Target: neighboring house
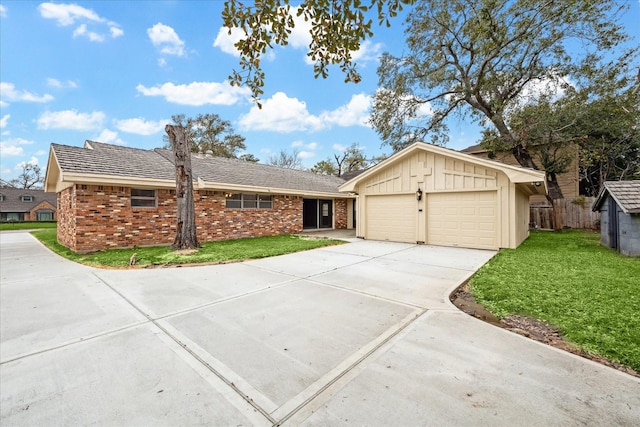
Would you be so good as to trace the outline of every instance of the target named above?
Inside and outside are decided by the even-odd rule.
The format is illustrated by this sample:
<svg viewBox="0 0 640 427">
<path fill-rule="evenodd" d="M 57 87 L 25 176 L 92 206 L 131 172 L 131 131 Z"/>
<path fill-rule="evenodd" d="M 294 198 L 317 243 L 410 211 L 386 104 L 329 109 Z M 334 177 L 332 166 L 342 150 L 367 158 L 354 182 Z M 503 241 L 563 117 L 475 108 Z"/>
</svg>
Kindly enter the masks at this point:
<svg viewBox="0 0 640 427">
<path fill-rule="evenodd" d="M 45 191 L 58 193 L 58 241 L 76 252 L 89 252 L 109 248 L 172 244 L 176 233 L 175 169 L 172 152 L 164 149 L 144 150 L 86 141 L 83 148 L 55 144 L 51 145 L 45 180 Z M 197 236 L 201 242 L 247 237 L 295 233 L 316 229 L 344 229 L 353 227 L 353 196 L 338 191 L 338 186 L 345 182 L 340 178 L 232 159 L 192 154 Z"/>
<path fill-rule="evenodd" d="M 5 222 L 44 221 L 52 221 L 56 220 L 56 196 L 51 194 L 46 193 L 40 189 L 21 189 L 9 187 L 0 187 L 0 221 Z"/>
<path fill-rule="evenodd" d="M 601 243 L 614 249 L 627 256 L 640 256 L 640 180 L 632 181 L 606 181 L 593 206 L 593 211 L 601 211 Z"/>
<path fill-rule="evenodd" d="M 579 185 L 580 181 L 579 172 L 579 160 L 577 146 L 573 146 L 569 149 L 569 154 L 573 160 L 570 163 L 565 173 L 559 174 L 557 178 L 562 194 L 565 199 L 573 200 L 579 196 L 580 190 Z M 519 165 L 512 153 L 507 151 L 503 152 L 498 152 L 491 154 L 489 150 L 482 148 L 479 144 L 462 149 L 461 152 L 484 158 L 498 161 L 512 165 Z M 535 195 L 530 199 L 531 205 L 548 205 L 549 203 L 544 195 Z"/>
<path fill-rule="evenodd" d="M 529 235 L 529 197 L 533 195 L 546 195 L 545 172 L 510 165 L 424 143 L 415 143 L 340 186 L 340 190 L 357 195 L 356 235 L 367 239 L 487 249 L 515 248 Z"/>
</svg>

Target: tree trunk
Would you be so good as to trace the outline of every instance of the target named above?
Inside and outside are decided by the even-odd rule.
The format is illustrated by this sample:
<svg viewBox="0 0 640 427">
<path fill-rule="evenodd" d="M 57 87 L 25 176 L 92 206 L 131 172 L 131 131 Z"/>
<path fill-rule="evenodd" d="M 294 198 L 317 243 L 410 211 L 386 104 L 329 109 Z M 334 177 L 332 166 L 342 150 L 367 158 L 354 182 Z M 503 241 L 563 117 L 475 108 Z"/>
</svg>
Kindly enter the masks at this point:
<svg viewBox="0 0 640 427">
<path fill-rule="evenodd" d="M 177 227 L 176 230 L 176 236 L 172 245 L 173 249 L 193 249 L 201 247 L 197 238 L 195 222 L 195 211 L 191 162 L 191 153 L 190 142 L 186 134 L 185 128 L 181 126 L 166 125 L 165 130 L 169 138 L 175 158 L 176 176 Z"/>
<path fill-rule="evenodd" d="M 557 231 L 562 230 L 564 225 L 561 211 L 554 201 L 564 198 L 555 174 L 546 174 L 546 181 L 548 190 L 548 194 L 546 196 L 552 207 L 553 212 L 552 212 L 554 228 Z M 533 169 L 539 170 L 528 150 L 521 143 L 515 143 L 513 146 L 512 153 L 521 166 Z"/>
</svg>

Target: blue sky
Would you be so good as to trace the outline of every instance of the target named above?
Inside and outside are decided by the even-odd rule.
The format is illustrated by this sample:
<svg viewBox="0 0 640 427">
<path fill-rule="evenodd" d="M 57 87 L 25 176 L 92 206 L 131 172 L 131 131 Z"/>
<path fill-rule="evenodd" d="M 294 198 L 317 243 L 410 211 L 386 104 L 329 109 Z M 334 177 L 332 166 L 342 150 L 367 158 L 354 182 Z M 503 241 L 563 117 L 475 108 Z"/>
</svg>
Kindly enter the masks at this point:
<svg viewBox="0 0 640 427">
<path fill-rule="evenodd" d="M 377 87 L 377 56 L 385 50 L 398 55 L 403 51 L 403 19 L 395 19 L 390 29 L 380 27 L 355 56 L 364 80 L 358 84 L 345 84 L 339 68 L 332 68 L 328 79 L 314 79 L 312 65 L 306 59 L 307 35 L 303 24 L 293 33 L 289 46 L 275 49 L 264 63 L 266 82 L 262 111 L 254 105 L 246 88 L 231 88 L 225 81 L 238 62 L 220 17 L 223 1 L 111 1 L 37 2 L 12 0 L 0 2 L 0 178 L 7 180 L 18 176 L 23 162 L 35 162 L 45 168 L 50 143 L 81 146 L 87 139 L 139 148 L 150 149 L 163 145 L 164 126 L 174 114 L 214 113 L 231 122 L 236 132 L 246 137 L 247 150 L 266 163 L 271 155 L 282 150 L 298 149 L 304 165 L 308 167 L 356 142 L 370 155 L 388 153 L 376 133 L 366 125 L 372 95 Z M 454 118 L 451 123 L 449 148 L 460 149 L 476 143 L 480 135 L 477 127 Z M 629 33 L 640 41 L 640 2 L 628 0 L 631 8 L 624 18 Z"/>
</svg>

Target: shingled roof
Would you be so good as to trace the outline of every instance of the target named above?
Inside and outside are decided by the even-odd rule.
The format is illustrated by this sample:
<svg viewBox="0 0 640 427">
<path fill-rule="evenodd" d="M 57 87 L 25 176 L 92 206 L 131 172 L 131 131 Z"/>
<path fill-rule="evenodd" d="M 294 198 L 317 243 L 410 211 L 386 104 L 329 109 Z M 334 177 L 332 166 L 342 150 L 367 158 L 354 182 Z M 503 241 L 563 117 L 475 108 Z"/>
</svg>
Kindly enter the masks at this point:
<svg viewBox="0 0 640 427">
<path fill-rule="evenodd" d="M 46 193 L 41 189 L 21 189 L 9 187 L 0 187 L 0 194 L 2 197 L 0 203 L 0 212 L 28 212 L 44 201 L 48 202 L 50 204 L 55 208 L 57 204 L 57 198 L 56 194 Z M 32 196 L 32 201 L 28 202 L 22 202 L 22 195 L 28 195 Z"/>
<path fill-rule="evenodd" d="M 593 211 L 600 210 L 602 204 L 606 198 L 606 195 L 609 194 L 626 214 L 636 214 L 640 213 L 640 180 L 631 180 L 627 181 L 609 181 L 605 182 L 604 186 L 594 204 L 592 209 Z"/>
<path fill-rule="evenodd" d="M 336 177 L 319 175 L 311 172 L 296 170 L 226 158 L 192 154 L 193 181 L 203 182 L 205 188 L 225 188 L 225 186 L 262 188 L 272 190 L 282 189 L 302 192 L 339 194 L 338 187 L 345 181 Z M 53 144 L 51 147 L 62 174 L 66 173 L 166 180 L 175 180 L 173 153 L 165 149 L 146 150 L 112 145 L 91 141 L 86 141 L 84 148 Z"/>
</svg>

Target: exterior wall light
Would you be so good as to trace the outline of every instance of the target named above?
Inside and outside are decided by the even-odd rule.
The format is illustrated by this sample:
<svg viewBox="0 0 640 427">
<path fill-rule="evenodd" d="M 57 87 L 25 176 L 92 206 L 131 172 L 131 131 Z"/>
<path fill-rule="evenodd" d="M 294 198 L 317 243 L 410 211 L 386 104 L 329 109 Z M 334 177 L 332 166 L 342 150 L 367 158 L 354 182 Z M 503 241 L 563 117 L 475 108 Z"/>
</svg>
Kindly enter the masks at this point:
<svg viewBox="0 0 640 427">
<path fill-rule="evenodd" d="M 418 190 L 416 192 L 416 197 L 417 201 L 420 201 L 422 198 L 423 192 L 419 187 Z"/>
<path fill-rule="evenodd" d="M 233 193 L 227 192 L 224 193 L 225 198 L 231 198 L 233 195 Z"/>
</svg>

